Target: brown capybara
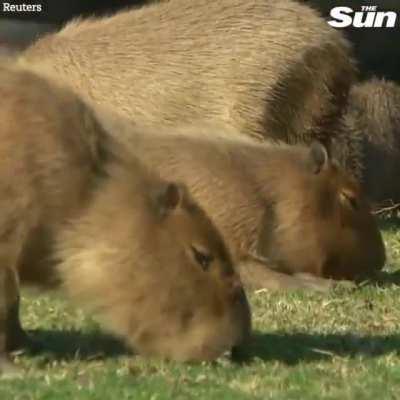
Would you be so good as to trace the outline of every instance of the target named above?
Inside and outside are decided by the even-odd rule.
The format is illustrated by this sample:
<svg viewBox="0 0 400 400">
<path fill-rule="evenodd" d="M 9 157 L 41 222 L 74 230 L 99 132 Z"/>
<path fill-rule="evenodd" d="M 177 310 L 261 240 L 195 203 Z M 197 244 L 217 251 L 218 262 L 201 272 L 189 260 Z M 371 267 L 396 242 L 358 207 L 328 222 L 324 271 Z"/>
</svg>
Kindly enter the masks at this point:
<svg viewBox="0 0 400 400">
<path fill-rule="evenodd" d="M 309 142 L 317 138 L 324 142 L 329 140 L 330 127 L 335 123 L 355 75 L 355 70 L 350 54 L 349 45 L 340 32 L 334 30 L 311 8 L 291 0 L 195 0 L 171 0 L 159 2 L 104 18 L 73 21 L 59 32 L 40 39 L 22 55 L 21 61 L 43 73 L 48 73 L 66 81 L 87 99 L 99 104 L 109 106 L 134 119 L 138 124 L 174 127 L 178 125 L 210 123 L 221 127 L 223 132 L 244 134 L 257 139 L 268 137 L 290 143 Z"/>
<path fill-rule="evenodd" d="M 181 361 L 192 360 L 212 360 L 243 341 L 249 333 L 250 323 L 249 308 L 240 280 L 233 270 L 231 259 L 221 239 L 210 222 L 185 193 L 173 186 L 151 185 L 151 181 L 135 178 L 130 171 L 116 169 L 108 171 L 110 177 L 84 215 L 76 219 L 59 237 L 57 253 L 63 261 L 59 266 L 64 285 L 71 297 L 79 299 L 97 311 L 113 330 L 143 355 L 160 356 Z"/>
<path fill-rule="evenodd" d="M 18 314 L 19 282 L 49 286 L 63 283 L 71 296 L 88 302 L 105 318 L 110 329 L 121 336 L 140 353 L 180 360 L 211 360 L 242 342 L 249 333 L 251 321 L 247 300 L 223 241 L 210 220 L 191 198 L 184 186 L 161 179 L 131 158 L 121 159 L 104 145 L 109 141 L 90 109 L 71 92 L 22 69 L 2 63 L 0 67 L 0 93 L 1 97 L 0 122 L 0 203 L 2 211 L 0 223 L 0 371 L 5 372 L 10 365 L 6 353 L 18 347 L 27 339 L 21 327 Z"/>
<path fill-rule="evenodd" d="M 396 106 L 393 102 L 397 96 L 393 85 L 374 80 L 367 84 L 357 84 L 352 88 L 346 115 L 347 94 L 356 74 L 347 42 L 339 31 L 333 29 L 314 11 L 306 5 L 289 1 L 258 0 L 246 1 L 233 0 L 213 1 L 171 0 L 124 12 L 106 18 L 75 21 L 59 32 L 41 39 L 23 54 L 20 62 L 32 64 L 32 68 L 63 78 L 78 91 L 95 103 L 107 105 L 132 118 L 140 125 L 177 126 L 190 124 L 218 126 L 230 136 L 240 134 L 255 138 L 267 137 L 290 143 L 309 143 L 316 138 L 329 145 L 338 162 L 364 185 L 366 192 L 374 203 L 398 202 L 399 190 L 388 177 L 397 170 L 398 150 L 393 146 Z M 359 130 L 364 124 L 369 133 L 366 137 Z M 392 103 L 392 111 L 385 111 L 382 105 Z M 380 186 L 381 175 L 386 184 Z M 375 168 L 380 159 L 383 166 Z M 368 116 L 371 106 L 375 110 Z"/>
<path fill-rule="evenodd" d="M 377 208 L 388 208 L 392 205 L 400 203 L 400 185 L 399 181 L 400 173 L 400 86 L 394 82 L 373 78 L 354 85 L 351 89 L 347 106 L 343 118 L 343 130 L 348 137 L 348 143 L 353 148 L 359 148 L 358 162 L 362 167 L 361 180 L 366 193 Z M 347 159 L 346 151 L 355 153 L 343 143 L 338 152 Z"/>
<path fill-rule="evenodd" d="M 186 132 L 194 128 L 186 127 L 184 135 L 146 129 L 103 110 L 97 110 L 100 119 L 107 132 L 116 136 L 139 157 L 144 164 L 158 170 L 162 177 L 173 176 L 187 185 L 194 197 L 210 216 L 222 234 L 231 252 L 246 270 L 244 260 L 265 261 L 270 270 L 295 274 L 311 274 L 319 277 L 339 279 L 356 279 L 371 275 L 383 267 L 385 260 L 385 248 L 375 220 L 357 182 L 350 177 L 331 159 L 323 145 L 314 143 L 309 150 L 305 147 L 252 142 L 248 140 L 220 138 L 218 133 L 209 138 L 201 132 Z M 254 283 L 262 287 L 268 286 L 269 274 L 266 280 L 259 279 Z"/>
</svg>

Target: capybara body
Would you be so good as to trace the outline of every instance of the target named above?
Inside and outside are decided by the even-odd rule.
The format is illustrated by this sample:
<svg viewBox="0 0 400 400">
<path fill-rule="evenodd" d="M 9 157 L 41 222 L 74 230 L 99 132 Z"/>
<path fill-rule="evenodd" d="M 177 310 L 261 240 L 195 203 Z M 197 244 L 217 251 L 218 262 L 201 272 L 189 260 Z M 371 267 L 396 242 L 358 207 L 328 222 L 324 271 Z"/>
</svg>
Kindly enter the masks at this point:
<svg viewBox="0 0 400 400">
<path fill-rule="evenodd" d="M 47 272 L 35 270 L 36 266 L 34 253 L 43 251 L 52 242 L 53 232 L 57 230 L 60 223 L 71 217 L 81 208 L 89 194 L 90 188 L 89 184 L 96 169 L 97 160 L 101 158 L 97 139 L 99 127 L 89 108 L 70 91 L 62 89 L 26 70 L 17 68 L 4 60 L 0 67 L 1 116 L 0 122 L 1 180 L 2 187 L 0 199 L 2 212 L 0 223 L 2 254 L 3 258 L 1 267 L 18 265 L 18 272 L 21 280 L 35 284 L 38 278 L 43 285 L 54 285 L 56 281 L 52 273 L 52 268 Z M 39 267 L 44 268 L 45 263 Z"/>
<path fill-rule="evenodd" d="M 43 73 L 50 73 L 66 81 L 82 95 L 98 104 L 110 106 L 136 121 L 139 125 L 174 126 L 185 124 L 195 124 L 199 126 L 208 123 L 221 126 L 221 132 L 247 135 L 258 139 L 268 137 L 290 143 L 309 142 L 316 138 L 329 142 L 330 128 L 335 124 L 355 74 L 347 41 L 310 8 L 290 0 L 253 0 L 249 1 L 233 0 L 212 1 L 208 0 L 172 0 L 154 3 L 139 9 L 128 10 L 107 18 L 80 20 L 71 23 L 59 32 L 42 38 L 24 53 L 20 60 Z"/>
<path fill-rule="evenodd" d="M 348 98 L 349 90 L 356 74 L 347 42 L 340 33 L 332 28 L 311 8 L 291 1 L 255 0 L 249 1 L 171 0 L 120 13 L 112 17 L 72 22 L 59 32 L 41 39 L 23 54 L 21 61 L 44 73 L 57 75 L 88 99 L 96 103 L 113 107 L 141 125 L 170 126 L 212 124 L 229 136 L 240 135 L 281 140 L 287 143 L 308 143 L 317 138 L 328 145 L 339 163 L 362 183 L 367 195 L 376 204 L 399 201 L 399 189 L 388 177 L 394 176 L 399 160 L 395 136 L 397 95 L 393 85 L 376 81 L 354 85 Z"/>
<path fill-rule="evenodd" d="M 118 152 L 108 151 L 106 135 L 89 108 L 70 91 L 41 78 L 33 73 L 4 63 L 0 67 L 1 116 L 0 121 L 0 198 L 2 213 L 0 224 L 0 362 L 0 371 L 6 367 L 6 352 L 19 346 L 25 337 L 18 318 L 19 282 L 51 286 L 62 282 L 70 295 L 88 303 L 109 323 L 108 327 L 143 354 L 182 360 L 210 360 L 244 340 L 250 329 L 250 315 L 246 298 L 223 241 L 206 214 L 197 206 L 184 186 L 166 181 L 144 168 L 133 158 L 120 159 Z"/>
<path fill-rule="evenodd" d="M 351 89 L 347 106 L 343 118 L 343 127 L 354 147 L 360 148 L 359 163 L 362 167 L 361 180 L 365 191 L 377 208 L 387 208 L 394 204 L 400 203 L 400 186 L 399 182 L 400 172 L 400 88 L 396 83 L 381 79 L 373 78 L 354 85 Z M 338 150 L 346 153 L 346 145 Z"/>
<path fill-rule="evenodd" d="M 384 266 L 385 252 L 381 236 L 358 183 L 350 177 L 331 159 L 323 146 L 317 144 L 310 149 L 301 146 L 273 145 L 238 139 L 230 140 L 217 134 L 208 135 L 186 131 L 197 128 L 184 127 L 184 134 L 146 130 L 102 110 L 98 113 L 108 132 L 119 137 L 147 165 L 155 168 L 163 176 L 173 176 L 187 184 L 194 196 L 214 221 L 236 259 L 243 260 L 252 255 L 265 260 L 272 270 L 289 273 L 307 273 L 326 278 L 349 279 L 371 275 Z"/>
</svg>

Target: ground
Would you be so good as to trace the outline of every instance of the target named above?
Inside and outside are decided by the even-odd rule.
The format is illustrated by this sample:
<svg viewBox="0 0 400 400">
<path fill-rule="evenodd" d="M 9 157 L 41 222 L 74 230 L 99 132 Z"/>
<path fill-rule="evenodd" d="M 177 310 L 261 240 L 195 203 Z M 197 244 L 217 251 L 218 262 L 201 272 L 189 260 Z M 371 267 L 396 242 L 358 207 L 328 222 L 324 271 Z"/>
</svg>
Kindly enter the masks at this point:
<svg viewBox="0 0 400 400">
<path fill-rule="evenodd" d="M 400 279 L 400 275 L 395 272 L 400 266 L 400 227 L 387 222 L 382 225 L 389 256 L 388 270 L 391 277 L 385 285 L 366 285 L 359 289 L 340 287 L 329 294 L 294 293 L 286 294 L 259 292 L 250 296 L 253 308 L 255 335 L 253 342 L 245 348 L 238 361 L 222 358 L 213 364 L 189 365 L 152 361 L 129 355 L 119 343 L 100 331 L 99 325 L 82 310 L 75 308 L 58 295 L 45 296 L 26 293 L 23 300 L 23 319 L 26 327 L 33 332 L 33 336 L 45 343 L 48 352 L 37 355 L 21 354 L 16 356 L 16 362 L 27 370 L 23 379 L 0 381 L 0 400 L 70 400 L 116 399 L 120 400 L 207 399 L 302 399 L 400 399 Z"/>
</svg>

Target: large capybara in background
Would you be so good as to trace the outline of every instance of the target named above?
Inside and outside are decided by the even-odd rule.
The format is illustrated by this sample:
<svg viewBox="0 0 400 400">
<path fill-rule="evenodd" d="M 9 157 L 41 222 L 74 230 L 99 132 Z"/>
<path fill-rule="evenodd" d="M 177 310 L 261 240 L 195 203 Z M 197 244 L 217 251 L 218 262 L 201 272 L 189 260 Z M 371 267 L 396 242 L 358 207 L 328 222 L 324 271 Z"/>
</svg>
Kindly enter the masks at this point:
<svg viewBox="0 0 400 400">
<path fill-rule="evenodd" d="M 68 82 L 74 89 L 95 103 L 110 106 L 142 125 L 170 126 L 211 123 L 221 126 L 223 132 L 244 134 L 259 139 L 269 137 L 290 143 L 309 142 L 316 138 L 328 143 L 331 130 L 346 99 L 349 86 L 354 80 L 355 72 L 348 43 L 341 34 L 333 29 L 312 9 L 290 0 L 218 0 L 170 0 L 119 13 L 108 18 L 79 20 L 71 23 L 59 32 L 42 38 L 27 50 L 21 60 L 42 73 L 49 73 Z"/>
<path fill-rule="evenodd" d="M 347 133 L 348 138 L 347 145 L 342 142 L 342 147 L 337 147 L 340 154 L 346 158 L 346 152 L 353 152 L 354 147 L 360 149 L 358 156 L 358 164 L 362 166 L 361 180 L 366 193 L 377 208 L 390 208 L 391 205 L 400 203 L 400 87 L 394 82 L 374 78 L 354 85 L 351 89 L 347 106 L 343 118 L 343 132 Z"/>
<path fill-rule="evenodd" d="M 27 341 L 18 317 L 19 282 L 49 286 L 62 282 L 70 295 L 88 303 L 108 322 L 108 327 L 145 355 L 152 355 L 181 360 L 211 360 L 243 341 L 250 331 L 250 315 L 247 300 L 224 243 L 211 221 L 192 199 L 184 186 L 166 181 L 146 169 L 131 157 L 121 158 L 104 144 L 109 141 L 90 109 L 71 92 L 41 78 L 30 72 L 2 62 L 0 69 L 1 114 L 0 119 L 0 204 L 2 209 L 0 224 L 0 373 L 10 367 L 6 354 Z M 59 274 L 54 267 L 59 262 Z"/>
<path fill-rule="evenodd" d="M 185 0 L 171 0 L 120 13 L 112 17 L 72 22 L 59 32 L 43 38 L 25 52 L 20 60 L 43 73 L 54 74 L 65 81 L 89 100 L 99 104 L 113 107 L 123 114 L 134 119 L 138 124 L 175 127 L 188 124 L 220 126 L 219 131 L 231 136 L 243 134 L 253 138 L 277 139 L 290 144 L 309 143 L 316 138 L 329 145 L 329 149 L 343 167 L 363 184 L 367 195 L 375 204 L 390 201 L 397 201 L 399 188 L 393 183 L 396 166 L 398 162 L 398 150 L 393 143 L 393 131 L 389 125 L 395 126 L 395 90 L 373 80 L 370 85 L 356 84 L 347 105 L 349 87 L 355 80 L 355 71 L 348 44 L 340 32 L 332 28 L 314 11 L 304 4 L 298 4 L 289 0 L 217 1 L 203 0 L 192 2 Z M 390 115 L 381 107 L 385 103 L 391 105 Z M 365 114 L 374 102 L 375 111 L 369 115 Z M 364 125 L 369 132 L 366 138 L 360 130 Z M 376 186 L 381 179 L 386 182 L 385 187 Z M 362 101 L 360 93 L 361 86 L 365 95 Z M 380 124 L 379 133 L 371 135 Z M 378 137 L 389 141 L 384 144 Z"/>
<path fill-rule="evenodd" d="M 173 176 L 187 185 L 195 198 L 211 217 L 222 234 L 231 252 L 238 261 L 251 260 L 264 261 L 269 270 L 292 274 L 310 274 L 318 277 L 340 279 L 355 279 L 370 276 L 383 267 L 385 259 L 385 251 L 381 236 L 359 184 L 345 173 L 330 157 L 322 145 L 314 144 L 310 149 L 301 146 L 273 145 L 238 139 L 229 139 L 206 128 L 206 132 L 194 127 L 175 129 L 175 133 L 147 130 L 102 109 L 96 111 L 106 131 L 116 136 L 139 157 L 144 164 L 154 168 L 164 177 Z M 251 272 L 260 271 L 259 267 L 246 267 L 246 262 L 239 262 L 241 270 L 248 271 L 245 282 L 248 286 L 271 287 L 271 276 L 269 272 L 263 280 L 259 272 L 257 279 L 249 282 Z"/>
</svg>

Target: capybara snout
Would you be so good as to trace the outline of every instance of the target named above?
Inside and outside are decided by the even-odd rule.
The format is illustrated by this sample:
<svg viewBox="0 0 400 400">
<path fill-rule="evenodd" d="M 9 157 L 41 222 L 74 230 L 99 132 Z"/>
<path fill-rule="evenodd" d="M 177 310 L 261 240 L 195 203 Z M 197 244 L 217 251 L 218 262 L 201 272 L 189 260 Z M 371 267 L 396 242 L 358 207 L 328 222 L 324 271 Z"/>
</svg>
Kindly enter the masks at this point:
<svg viewBox="0 0 400 400">
<path fill-rule="evenodd" d="M 162 311 L 159 317 L 161 326 L 152 330 L 162 332 L 161 337 L 154 336 L 154 340 L 143 343 L 133 334 L 133 346 L 145 354 L 154 354 L 182 361 L 205 361 L 213 359 L 236 346 L 240 346 L 248 337 L 251 327 L 250 308 L 240 279 L 233 267 L 232 259 L 212 222 L 198 205 L 194 202 L 184 186 L 180 185 L 181 208 L 170 214 L 164 226 L 166 232 L 159 231 L 165 242 L 159 246 L 165 250 L 161 256 L 172 261 L 182 256 L 182 261 L 173 268 L 169 267 L 169 285 L 164 297 L 159 293 L 153 306 L 157 311 L 159 302 Z M 166 333 L 167 322 L 169 326 Z M 160 276 L 156 279 L 164 279 Z M 174 257 L 175 248 L 177 252 Z"/>
<path fill-rule="evenodd" d="M 338 279 L 359 279 L 372 276 L 383 267 L 385 260 L 385 250 L 383 241 L 374 216 L 371 212 L 370 206 L 366 197 L 363 193 L 359 183 L 332 160 L 323 146 L 317 143 L 312 143 L 309 157 L 314 169 L 314 174 L 300 176 L 297 172 L 287 173 L 287 184 L 296 185 L 299 209 L 304 211 L 298 214 L 299 228 L 302 238 L 312 238 L 299 244 L 293 241 L 283 249 L 281 255 L 286 255 L 287 265 L 304 264 L 304 272 L 309 272 L 329 278 Z M 282 218 L 284 219 L 285 209 L 282 209 Z M 297 201 L 292 198 L 292 202 Z"/>
</svg>

